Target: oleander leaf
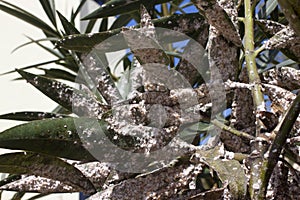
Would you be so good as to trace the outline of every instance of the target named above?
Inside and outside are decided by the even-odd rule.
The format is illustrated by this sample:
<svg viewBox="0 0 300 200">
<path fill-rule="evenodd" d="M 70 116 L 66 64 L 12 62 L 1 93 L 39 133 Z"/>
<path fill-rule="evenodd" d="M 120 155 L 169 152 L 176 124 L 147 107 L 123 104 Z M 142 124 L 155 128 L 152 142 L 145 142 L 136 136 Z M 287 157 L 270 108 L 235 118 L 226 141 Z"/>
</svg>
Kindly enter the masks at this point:
<svg viewBox="0 0 300 200">
<path fill-rule="evenodd" d="M 56 79 L 68 80 L 67 81 L 75 82 L 77 76 L 67 71 L 60 69 L 52 68 L 50 69 L 42 69 L 45 73 L 45 75 L 43 76 Z"/>
<path fill-rule="evenodd" d="M 96 117 L 100 116 L 101 113 L 106 111 L 106 106 L 100 104 L 93 95 L 89 93 L 85 93 L 81 91 L 71 87 L 58 81 L 47 78 L 42 76 L 38 76 L 21 70 L 17 70 L 26 81 L 30 83 L 51 99 L 68 110 L 81 116 L 85 116 Z"/>
<path fill-rule="evenodd" d="M 0 3 L 0 10 L 1 10 L 22 20 L 42 30 L 46 33 L 52 36 L 56 37 L 60 37 L 59 33 L 58 33 L 52 28 L 44 22 L 37 17 L 26 11 L 20 8 L 5 1 L 1 0 Z"/>
<path fill-rule="evenodd" d="M 175 15 L 164 17 L 157 19 L 152 20 L 155 27 L 160 27 L 169 29 L 183 33 L 189 36 L 196 36 L 200 29 L 208 29 L 208 26 L 204 19 L 200 14 L 196 13 L 190 13 L 192 14 Z M 115 35 L 120 33 L 122 30 L 121 28 L 117 28 L 109 31 L 91 34 L 84 34 L 67 36 L 57 42 L 57 46 L 65 49 L 72 50 L 80 52 L 88 52 L 92 50 L 94 46 Z M 116 51 L 127 47 L 126 45 L 117 43 L 118 44 L 111 44 L 115 48 L 110 47 L 107 49 Z M 159 35 L 160 40 L 165 41 L 171 41 L 169 42 L 176 41 L 180 41 L 181 37 L 175 38 L 165 37 Z M 140 26 L 139 24 L 132 28 L 139 28 Z M 190 25 L 188 26 L 182 26 L 182 23 Z M 194 28 L 199 26 L 202 28 Z"/>
<path fill-rule="evenodd" d="M 60 114 L 45 112 L 38 112 L 27 111 L 23 112 L 16 112 L 4 114 L 0 115 L 0 119 L 16 120 L 21 121 L 27 121 L 40 120 L 50 118 L 63 118 L 68 117 L 70 116 Z"/>
<path fill-rule="evenodd" d="M 142 2 L 139 0 L 111 0 L 104 4 L 99 8 L 90 14 L 84 17 L 83 20 L 93 19 L 106 17 L 118 15 L 131 12 L 139 9 Z M 153 3 L 154 5 L 164 3 L 169 1 L 171 0 L 154 0 Z"/>
<path fill-rule="evenodd" d="M 95 160 L 91 154 L 83 147 L 79 137 L 77 131 L 76 127 L 74 123 L 74 118 L 61 118 L 57 119 L 49 119 L 33 121 L 32 122 L 16 126 L 6 130 L 0 133 L 0 147 L 9 149 L 31 151 L 64 158 L 75 160 Z"/>
<path fill-rule="evenodd" d="M 65 31 L 67 35 L 77 34 L 81 34 L 80 33 L 74 25 L 70 22 L 58 11 L 57 12 L 57 13 L 62 24 Z"/>
<path fill-rule="evenodd" d="M 55 1 L 53 0 L 39 0 L 39 1 L 48 17 L 54 26 L 57 27 L 55 12 L 56 8 L 55 10 Z"/>
<path fill-rule="evenodd" d="M 83 175 L 81 171 L 76 168 L 72 165 L 56 157 L 40 154 L 28 152 L 18 152 L 16 153 L 11 153 L 0 155 L 0 172 L 5 173 L 22 174 L 39 176 L 52 179 L 71 186 L 79 191 L 83 191 L 87 194 L 92 194 L 96 192 L 96 191 L 92 183 Z"/>
<path fill-rule="evenodd" d="M 205 157 L 205 162 L 207 162 L 208 166 L 209 166 L 216 171 L 218 176 L 222 182 L 222 183 L 226 183 L 227 182 L 229 184 L 230 192 L 233 196 L 234 199 L 242 199 L 245 197 L 247 190 L 247 179 L 244 170 L 242 166 L 238 161 L 234 160 L 229 160 L 217 159 L 220 155 L 220 147 L 215 147 L 215 148 L 202 152 L 201 151 L 201 155 Z"/>
</svg>

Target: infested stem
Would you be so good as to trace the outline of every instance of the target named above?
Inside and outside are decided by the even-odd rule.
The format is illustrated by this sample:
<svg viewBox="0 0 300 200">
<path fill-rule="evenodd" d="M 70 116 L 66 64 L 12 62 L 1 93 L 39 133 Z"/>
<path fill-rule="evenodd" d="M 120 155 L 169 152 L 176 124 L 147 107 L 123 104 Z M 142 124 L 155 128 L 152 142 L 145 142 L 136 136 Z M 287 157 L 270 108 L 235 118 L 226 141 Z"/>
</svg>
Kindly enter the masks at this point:
<svg viewBox="0 0 300 200">
<path fill-rule="evenodd" d="M 251 140 L 255 139 L 255 137 L 251 135 L 248 134 L 248 133 L 237 130 L 229 126 L 223 125 L 225 124 L 221 122 L 215 119 L 211 121 L 211 123 L 225 131 L 229 132 L 239 137 L 245 138 L 246 139 Z"/>
<path fill-rule="evenodd" d="M 276 134 L 275 138 L 272 144 L 269 149 L 269 155 L 268 159 L 264 161 L 264 166 L 265 164 L 266 168 L 265 176 L 262 177 L 262 187 L 267 188 L 269 180 L 274 169 L 278 161 L 281 154 L 281 152 L 290 132 L 291 132 L 292 129 L 294 124 L 298 117 L 300 112 L 300 94 L 298 94 L 296 98 L 291 105 L 281 121 L 274 130 Z"/>
</svg>

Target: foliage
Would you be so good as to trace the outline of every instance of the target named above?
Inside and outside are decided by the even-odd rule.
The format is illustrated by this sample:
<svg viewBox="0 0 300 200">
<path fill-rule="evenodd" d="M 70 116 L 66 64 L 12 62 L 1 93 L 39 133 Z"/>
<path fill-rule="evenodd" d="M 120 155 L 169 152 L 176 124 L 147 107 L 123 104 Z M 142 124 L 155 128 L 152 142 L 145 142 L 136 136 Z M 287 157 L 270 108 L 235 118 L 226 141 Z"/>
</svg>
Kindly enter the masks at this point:
<svg viewBox="0 0 300 200">
<path fill-rule="evenodd" d="M 84 31 L 76 29 L 75 20 L 87 1 L 83 0 L 69 18 L 56 11 L 54 0 L 39 0 L 51 24 L 46 23 L 30 13 L 5 1 L 0 1 L 0 10 L 16 17 L 43 31 L 45 38 L 37 40 L 27 37 L 31 41 L 17 48 L 34 43 L 54 55 L 56 59 L 14 70 L 24 79 L 58 104 L 57 109 L 49 113 L 28 111 L 0 115 L 1 119 L 28 121 L 28 123 L 5 130 L 0 135 L 0 147 L 23 151 L 0 156 L 0 172 L 11 174 L 0 182 L 0 189 L 18 191 L 13 199 L 21 198 L 25 192 L 39 192 L 38 197 L 57 192 L 82 192 L 94 199 L 266 199 L 294 199 L 299 196 L 300 174 L 299 142 L 300 126 L 300 96 L 298 92 L 300 85 L 300 73 L 298 67 L 300 58 L 299 3 L 293 0 L 282 1 L 218 0 L 201 1 L 163 0 L 148 1 L 140 0 L 119 0 L 101 1 L 98 9 L 82 18 L 89 23 Z M 206 48 L 207 54 L 203 54 L 202 62 L 209 66 L 203 69 L 207 77 L 200 76 L 183 52 L 190 50 L 189 55 L 196 56 L 200 48 L 189 49 L 193 42 L 184 43 L 185 37 L 165 37 L 153 28 L 158 27 L 181 32 Z M 158 159 L 143 163 L 143 171 L 134 167 L 139 154 L 150 155 L 166 145 L 174 147 L 164 152 L 170 159 Z M 127 51 L 115 66 L 109 66 L 109 61 L 105 54 L 108 50 L 115 52 L 120 50 Z M 220 82 L 226 94 L 226 107 L 221 107 L 221 97 L 215 96 L 210 91 L 216 82 Z M 180 82 L 176 88 L 169 88 L 163 81 L 172 78 L 169 73 L 178 74 L 190 87 Z M 150 70 L 153 76 L 147 77 L 140 88 L 132 83 L 142 75 Z M 116 35 L 123 35 L 128 42 L 128 46 L 116 40 L 108 40 Z M 124 160 L 130 160 L 134 170 L 123 172 Z M 109 152 L 114 146 L 132 154 L 118 154 Z M 147 68 L 147 63 L 164 64 L 165 68 Z M 214 117 L 214 107 L 231 112 L 225 116 L 218 112 Z M 30 73 L 31 68 L 41 70 L 40 74 Z M 113 23 L 108 27 L 108 18 L 115 16 Z M 142 43 L 150 48 L 142 49 L 135 48 Z M 93 152 L 104 152 L 101 160 Z M 52 47 L 44 45 L 43 41 L 51 41 Z M 161 47 L 160 37 L 168 44 Z M 99 45 L 107 41 L 108 47 Z M 54 62 L 56 67 L 46 67 Z M 158 105 L 158 110 L 151 112 Z"/>
</svg>

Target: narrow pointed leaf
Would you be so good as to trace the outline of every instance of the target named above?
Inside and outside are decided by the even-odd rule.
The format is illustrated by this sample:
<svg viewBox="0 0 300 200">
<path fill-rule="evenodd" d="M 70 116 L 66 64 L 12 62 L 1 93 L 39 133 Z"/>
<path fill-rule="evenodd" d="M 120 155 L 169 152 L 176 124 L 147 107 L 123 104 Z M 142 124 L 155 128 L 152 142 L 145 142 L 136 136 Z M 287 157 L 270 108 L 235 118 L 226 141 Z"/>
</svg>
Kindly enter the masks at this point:
<svg viewBox="0 0 300 200">
<path fill-rule="evenodd" d="M 23 121 L 27 121 L 40 120 L 48 118 L 59 118 L 70 117 L 66 115 L 56 114 L 57 113 L 40 112 L 34 112 L 28 111 L 26 112 L 17 112 L 9 113 L 1 115 L 0 114 L 0 119 L 16 120 Z"/>
<path fill-rule="evenodd" d="M 229 184 L 230 192 L 233 196 L 233 199 L 244 199 L 247 191 L 247 179 L 244 170 L 242 166 L 238 161 L 234 160 L 227 160 L 217 159 L 220 155 L 220 147 L 215 147 L 214 149 L 208 150 L 204 152 L 201 152 L 201 155 L 205 157 L 205 162 L 207 162 L 210 167 L 214 169 L 217 173 L 222 183 L 226 183 L 227 182 Z"/>
<path fill-rule="evenodd" d="M 73 74 L 64 70 L 52 68 L 50 69 L 42 69 L 45 71 L 45 75 L 43 76 L 56 79 L 68 80 L 67 81 L 75 82 L 76 78 L 76 75 Z"/>
<path fill-rule="evenodd" d="M 90 33 L 93 29 L 97 21 L 97 19 L 91 19 L 91 21 L 90 19 L 86 28 L 85 33 Z"/>
<path fill-rule="evenodd" d="M 57 180 L 61 182 L 71 186 L 75 188 L 79 191 L 83 191 L 88 194 L 92 194 L 96 192 L 94 187 L 90 181 L 76 168 L 73 165 L 69 164 L 58 158 L 46 155 L 34 153 L 28 153 L 19 152 L 17 153 L 13 153 L 5 154 L 0 156 L 0 171 L 3 173 L 8 173 L 21 174 L 34 175 L 52 179 Z"/>
<path fill-rule="evenodd" d="M 23 150 L 42 153 L 49 155 L 70 159 L 75 160 L 94 160 L 93 156 L 83 147 L 79 137 L 77 131 L 73 118 L 62 118 L 60 119 L 48 119 L 36 121 L 16 126 L 12 128 L 6 130 L 0 133 L 0 147 L 3 148 L 18 150 Z"/>
<path fill-rule="evenodd" d="M 72 13 L 71 19 L 71 23 L 73 23 L 75 19 L 81 10 L 83 6 L 86 2 L 86 0 L 81 0 L 80 4 L 79 5 L 73 14 Z"/>
<path fill-rule="evenodd" d="M 64 58 L 62 54 L 53 49 L 41 44 L 40 42 L 33 39 L 28 36 L 26 36 L 30 41 L 31 39 L 31 42 L 35 43 L 39 46 L 42 47 L 42 48 L 50 53 L 55 56 L 62 59 Z"/>
<path fill-rule="evenodd" d="M 64 38 L 57 43 L 57 46 L 63 48 L 80 52 L 87 52 L 92 50 L 95 45 L 100 43 L 107 39 L 108 38 L 115 35 L 115 34 L 120 33 L 121 29 L 116 29 L 116 30 L 98 33 L 92 34 L 88 34 L 74 35 L 68 36 Z"/>
<path fill-rule="evenodd" d="M 128 13 L 139 9 L 141 2 L 140 0 L 133 0 L 135 1 L 129 0 L 111 0 L 87 16 L 82 19 L 84 20 L 91 19 L 100 18 L 118 15 L 125 13 Z M 152 2 L 156 5 L 157 4 L 164 3 L 169 1 L 171 0 L 154 0 L 154 2 Z"/>
<path fill-rule="evenodd" d="M 267 1 L 266 4 L 266 16 L 269 16 L 275 9 L 278 5 L 278 2 L 276 1 Z"/>
<path fill-rule="evenodd" d="M 55 12 L 55 5 L 53 0 L 52 1 L 52 5 L 49 0 L 39 0 L 39 1 L 48 17 L 54 26 L 57 27 Z"/>
<path fill-rule="evenodd" d="M 82 92 L 78 90 L 60 82 L 53 80 L 40 76 L 35 75 L 21 70 L 17 70 L 25 80 L 26 80 L 38 89 L 43 93 L 54 101 L 62 106 L 66 109 L 81 116 L 99 117 L 102 114 L 107 111 L 108 107 L 101 104 L 90 94 Z"/>
<path fill-rule="evenodd" d="M 7 184 L 18 180 L 22 178 L 19 174 L 14 174 L 10 175 L 4 179 L 3 178 L 0 182 L 0 187 L 2 187 L 2 186 Z"/>
<path fill-rule="evenodd" d="M 55 37 L 60 37 L 59 33 L 58 33 L 52 28 L 44 22 L 35 16 L 24 10 L 5 1 L 0 1 L 0 10 L 1 10 L 22 20 L 42 30 L 48 34 Z"/>
<path fill-rule="evenodd" d="M 1 187 L 0 188 L 1 190 L 6 191 L 17 191 L 15 192 L 22 191 L 38 193 L 43 193 L 26 200 L 34 199 L 37 199 L 50 194 L 57 193 L 67 193 L 78 192 L 78 188 L 75 189 L 72 187 L 59 181 L 39 176 L 32 175 L 26 176 L 26 174 L 23 178 L 12 183 L 8 183 L 8 184 Z M 17 199 L 15 200 L 19 200 L 21 199 Z"/>
<path fill-rule="evenodd" d="M 66 19 L 61 13 L 57 11 L 57 13 L 59 17 L 65 31 L 67 35 L 77 34 L 81 34 L 80 33 L 73 24 Z"/>
<path fill-rule="evenodd" d="M 13 50 L 12 49 L 12 53 L 23 47 L 28 45 L 31 44 L 38 42 L 47 41 L 58 41 L 58 38 L 51 37 L 49 38 L 44 38 L 36 40 L 32 40 L 29 42 L 27 42 L 17 47 Z"/>
<path fill-rule="evenodd" d="M 20 68 L 18 69 L 20 70 L 24 70 L 34 68 L 39 68 L 37 67 L 49 64 L 56 63 L 62 60 L 60 59 L 56 60 L 53 60 L 49 61 L 36 64 Z M 6 72 L 2 74 L 0 74 L 1 75 L 5 75 L 13 73 L 17 71 L 18 70 L 11 70 L 13 71 Z"/>
<path fill-rule="evenodd" d="M 127 25 L 132 19 L 132 16 L 129 14 L 124 14 L 122 15 L 121 15 L 115 19 L 113 23 L 110 28 L 110 30 L 114 30 L 115 29 L 120 28 Z"/>
<path fill-rule="evenodd" d="M 103 18 L 100 25 L 99 30 L 99 32 L 107 31 L 108 29 L 108 18 Z"/>
<path fill-rule="evenodd" d="M 159 27 L 170 29 L 181 32 L 189 36 L 195 35 L 195 33 L 199 32 L 199 29 L 208 29 L 208 26 L 204 19 L 200 14 L 196 13 L 191 13 L 193 14 L 174 15 L 153 20 L 154 26 Z M 57 44 L 59 47 L 80 52 L 84 52 L 91 51 L 94 46 L 102 42 L 108 38 L 117 34 L 122 31 L 121 27 L 110 31 L 92 34 L 84 34 L 78 35 L 68 36 L 59 41 Z M 116 48 L 114 49 L 110 47 L 109 50 L 120 50 L 127 47 L 126 45 L 116 44 L 112 44 Z M 180 41 L 180 39 L 172 38 L 161 38 L 164 36 L 160 36 L 161 40 L 166 41 L 172 40 L 173 41 Z M 141 25 L 137 25 L 132 28 L 139 28 Z M 190 25 L 182 27 L 182 23 Z M 199 26 L 199 24 L 201 28 L 194 28 Z"/>
</svg>

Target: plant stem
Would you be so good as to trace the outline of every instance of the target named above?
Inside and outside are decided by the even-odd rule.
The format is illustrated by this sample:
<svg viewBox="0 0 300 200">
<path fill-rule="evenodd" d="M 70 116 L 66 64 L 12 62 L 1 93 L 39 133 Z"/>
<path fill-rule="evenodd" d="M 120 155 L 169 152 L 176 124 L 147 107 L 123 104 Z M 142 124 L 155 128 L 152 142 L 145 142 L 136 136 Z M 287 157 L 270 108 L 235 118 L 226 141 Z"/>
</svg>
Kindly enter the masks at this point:
<svg viewBox="0 0 300 200">
<path fill-rule="evenodd" d="M 254 87 L 252 95 L 253 97 L 254 104 L 257 110 L 264 110 L 265 108 L 263 95 L 261 91 L 260 79 L 257 68 L 256 63 L 256 53 L 254 50 L 254 25 L 251 6 L 251 0 L 245 0 L 244 4 L 245 6 L 245 17 L 244 21 L 245 25 L 245 55 L 246 65 L 249 77 L 249 82 L 251 83 L 249 84 L 254 83 Z M 258 135 L 259 133 L 260 132 L 255 133 Z"/>
<path fill-rule="evenodd" d="M 276 135 L 274 140 L 272 144 L 269 149 L 269 155 L 268 159 L 264 161 L 265 163 L 266 169 L 265 176 L 262 177 L 262 188 L 263 186 L 266 191 L 268 184 L 269 180 L 273 171 L 273 170 L 277 163 L 281 154 L 281 152 L 290 132 L 291 132 L 292 129 L 294 124 L 298 117 L 300 112 L 300 94 L 298 94 L 296 98 L 291 105 L 286 113 L 283 118 L 274 130 L 274 131 Z"/>
<path fill-rule="evenodd" d="M 225 131 L 229 132 L 239 137 L 245 138 L 249 140 L 253 140 L 256 138 L 253 136 L 248 134 L 248 133 L 237 130 L 229 126 L 224 125 L 223 123 L 215 119 L 211 121 L 211 123 Z"/>
<path fill-rule="evenodd" d="M 244 21 L 245 29 L 245 54 L 246 66 L 248 73 L 249 79 L 249 83 L 254 85 L 252 92 L 253 101 L 256 110 L 255 114 L 261 111 L 265 111 L 265 106 L 263 94 L 261 90 L 261 83 L 256 64 L 256 58 L 257 54 L 254 49 L 254 25 L 253 12 L 255 1 L 251 6 L 251 0 L 244 0 L 245 17 Z M 259 119 L 257 114 L 256 117 L 256 134 L 257 140 L 254 140 L 251 144 L 251 148 L 252 152 L 249 158 L 251 159 L 250 168 L 249 193 L 251 199 L 264 199 L 265 193 L 265 189 L 261 184 L 266 171 L 266 167 L 264 165 L 264 155 L 268 148 L 268 147 L 261 142 L 258 137 L 260 133 Z"/>
</svg>

